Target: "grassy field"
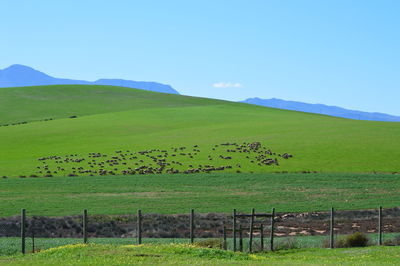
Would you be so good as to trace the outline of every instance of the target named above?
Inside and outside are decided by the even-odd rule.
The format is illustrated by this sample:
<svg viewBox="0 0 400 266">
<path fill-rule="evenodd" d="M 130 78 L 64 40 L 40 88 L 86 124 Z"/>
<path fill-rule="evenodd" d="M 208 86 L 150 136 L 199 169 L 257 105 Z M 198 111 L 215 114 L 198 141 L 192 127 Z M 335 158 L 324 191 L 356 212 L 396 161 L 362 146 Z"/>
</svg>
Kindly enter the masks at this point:
<svg viewBox="0 0 400 266">
<path fill-rule="evenodd" d="M 118 150 L 128 150 L 133 153 L 147 149 L 161 149 L 170 150 L 174 147 L 192 147 L 197 144 L 201 152 L 192 158 L 183 155 L 179 160 L 184 166 L 209 164 L 209 155 L 213 157 L 212 165 L 217 166 L 226 165 L 227 161 L 219 158 L 223 151 L 211 150 L 214 145 L 229 142 L 240 143 L 258 141 L 262 142 L 263 146 L 277 153 L 288 153 L 295 156 L 289 160 L 279 160 L 280 165 L 259 165 L 236 155 L 232 156 L 232 168 L 224 171 L 229 172 L 251 172 L 260 173 L 281 171 L 298 172 L 303 171 L 360 173 L 371 172 L 400 172 L 400 123 L 357 121 L 312 114 L 282 110 L 216 100 L 157 93 L 140 90 L 106 86 L 68 85 L 70 86 L 50 86 L 0 89 L 0 124 L 5 124 L 28 121 L 27 124 L 0 127 L 0 176 L 14 176 L 35 174 L 40 164 L 38 158 L 50 156 L 64 156 L 74 154 L 78 157 L 87 158 L 89 153 L 100 153 L 111 156 Z M 69 172 L 56 172 L 52 168 L 51 175 L 62 176 Z M 65 163 L 59 163 L 61 167 L 73 167 Z M 106 165 L 107 171 L 115 167 Z M 73 115 L 78 117 L 73 119 L 67 117 Z M 55 118 L 50 121 L 42 121 L 50 118 Z M 235 165 L 241 163 L 240 168 Z M 117 172 L 121 172 L 120 166 Z"/>
<path fill-rule="evenodd" d="M 74 115 L 81 116 L 114 112 L 145 109 L 158 107 L 161 108 L 212 105 L 224 103 L 225 104 L 230 104 L 229 102 L 219 101 L 210 99 L 190 97 L 183 97 L 178 95 L 159 93 L 129 88 L 109 86 L 69 85 L 55 85 L 51 86 L 40 86 L 9 88 L 0 88 L 0 125 L 22 122 L 40 121 L 51 118 L 55 119 L 66 118 Z"/>
<path fill-rule="evenodd" d="M 42 251 L 51 248 L 60 247 L 60 246 L 76 244 L 82 244 L 84 240 L 77 238 L 35 238 L 35 252 L 38 250 Z M 21 239 L 16 237 L 2 237 L 0 240 L 0 256 L 5 255 L 11 255 L 21 253 Z M 100 244 L 123 245 L 128 245 L 137 244 L 136 239 L 132 238 L 90 238 L 89 240 L 90 244 Z M 144 238 L 143 241 L 144 244 L 172 244 L 170 243 L 183 244 L 181 243 L 187 244 L 189 239 L 184 239 L 154 238 L 150 239 Z M 26 240 L 26 253 L 32 253 L 32 239 L 28 237 Z"/>
<path fill-rule="evenodd" d="M 338 209 L 364 209 L 375 208 L 380 205 L 384 207 L 392 207 L 399 206 L 400 198 L 400 179 L 398 175 L 386 174 L 211 174 L 146 175 L 126 176 L 77 177 L 55 178 L 16 178 L 0 179 L 0 217 L 18 215 L 21 208 L 26 208 L 29 215 L 38 215 L 55 216 L 81 214 L 83 209 L 88 209 L 90 214 L 127 214 L 134 213 L 140 207 L 144 213 L 154 212 L 168 214 L 187 213 L 190 208 L 195 208 L 197 212 L 217 212 L 230 213 L 234 207 L 241 211 L 248 211 L 252 208 L 269 211 L 271 207 L 276 207 L 278 212 L 298 211 L 316 211 L 321 210 L 328 211 L 332 205 Z"/>
<path fill-rule="evenodd" d="M 198 248 L 187 245 L 178 244 L 172 245 L 142 245 L 138 246 L 130 245 L 119 246 L 113 245 L 103 245 L 95 244 L 85 245 L 81 244 L 79 245 L 70 245 L 56 248 L 25 256 L 19 255 L 11 257 L 0 257 L 0 263 L 3 265 L 54 265 L 59 264 L 63 265 L 67 264 L 80 265 L 135 265 L 139 264 L 154 265 L 261 265 L 336 265 L 340 264 L 353 265 L 383 265 L 388 264 L 393 265 L 399 262 L 400 256 L 400 251 L 399 247 L 376 247 L 341 249 L 306 249 L 279 251 L 273 253 L 269 252 L 256 254 L 236 253 L 216 249 Z"/>
<path fill-rule="evenodd" d="M 45 250 L 51 248 L 67 245 L 84 243 L 82 239 L 74 238 L 35 238 L 35 250 Z M 21 238 L 11 237 L 9 238 L 0 238 L 0 255 L 11 255 L 21 253 Z M 138 244 L 135 238 L 90 238 L 89 240 L 90 244 L 101 244 L 124 245 Z M 309 248 L 322 247 L 323 240 L 328 238 L 321 236 L 305 237 L 296 237 L 296 243 L 298 243 L 299 248 Z M 183 238 L 146 238 L 142 239 L 142 244 L 169 244 L 173 243 L 178 244 L 188 244 L 190 240 Z M 32 253 L 32 243 L 31 238 L 26 238 L 27 253 Z M 248 240 L 246 237 L 243 242 L 244 250 L 248 250 Z M 228 238 L 228 249 L 232 250 L 232 240 Z M 254 239 L 254 247 L 259 247 L 259 239 Z M 265 249 L 267 250 L 269 246 L 268 239 L 265 239 Z M 283 240 L 279 238 L 275 241 L 279 246 L 279 242 Z M 195 239 L 195 241 L 203 241 L 203 239 Z"/>
<path fill-rule="evenodd" d="M 298 236 L 294 237 L 275 237 L 274 247 L 281 250 L 286 244 L 286 250 L 288 243 L 291 243 L 292 248 L 302 249 L 309 248 L 321 248 L 328 243 L 329 236 Z M 83 238 L 35 238 L 35 252 L 40 249 L 40 251 L 61 246 L 75 244 L 83 244 Z M 17 254 L 21 252 L 21 239 L 16 237 L 2 237 L 0 240 L 0 256 Z M 89 238 L 89 243 L 94 244 L 128 245 L 138 244 L 136 238 Z M 189 239 L 185 238 L 142 238 L 142 244 L 189 244 Z M 369 240 L 369 245 L 377 245 L 377 234 L 368 234 Z M 32 253 L 32 239 L 28 237 L 26 240 L 26 253 Z M 260 240 L 256 237 L 253 241 L 253 251 L 260 251 Z M 383 236 L 384 241 L 392 239 L 399 234 L 389 233 Z M 227 244 L 227 250 L 233 250 L 233 239 L 228 237 Z M 269 250 L 270 248 L 269 238 L 267 236 L 264 240 L 264 250 Z M 248 238 L 243 238 L 243 248 L 244 252 L 248 252 Z M 203 242 L 210 239 L 195 238 L 195 242 Z M 336 239 L 343 237 L 343 235 L 335 235 Z"/>
</svg>

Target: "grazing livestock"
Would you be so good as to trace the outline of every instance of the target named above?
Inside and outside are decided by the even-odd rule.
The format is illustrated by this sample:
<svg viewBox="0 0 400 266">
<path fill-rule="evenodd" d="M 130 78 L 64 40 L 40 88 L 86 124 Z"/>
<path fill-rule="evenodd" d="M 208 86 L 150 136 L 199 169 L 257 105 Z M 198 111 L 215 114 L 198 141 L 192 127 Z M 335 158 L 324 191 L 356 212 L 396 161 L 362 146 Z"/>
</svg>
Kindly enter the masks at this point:
<svg viewBox="0 0 400 266">
<path fill-rule="evenodd" d="M 98 152 L 91 152 L 86 155 L 70 154 L 63 156 L 56 155 L 46 156 L 37 159 L 43 164 L 35 167 L 35 176 L 44 173 L 46 176 L 63 172 L 67 172 L 69 176 L 98 174 L 99 175 L 109 175 L 160 174 L 167 173 L 171 174 L 184 173 L 188 174 L 201 172 L 208 173 L 215 171 L 225 171 L 231 169 L 230 171 L 241 172 L 241 163 L 247 161 L 242 171 L 249 171 L 248 166 L 254 167 L 254 163 L 261 167 L 272 165 L 279 166 L 278 158 L 270 158 L 277 154 L 258 142 L 244 142 L 240 144 L 228 142 L 215 145 L 208 148 L 208 154 L 206 149 L 199 150 L 199 145 L 191 145 L 190 151 L 184 146 L 165 149 L 151 149 L 134 152 L 129 150 L 124 151 L 118 150 L 110 154 L 105 154 Z M 194 168 L 195 163 L 201 162 L 203 160 L 214 161 L 218 162 L 222 160 L 231 160 L 233 165 L 223 165 L 217 166 L 198 164 L 198 168 Z M 282 158 L 286 160 L 294 156 L 288 153 L 278 153 L 277 157 Z M 175 168 L 165 168 L 172 164 L 175 165 Z M 228 156 L 232 153 L 237 153 L 236 157 Z M 200 161 L 194 160 L 193 157 L 198 157 Z M 174 152 L 170 155 L 168 150 Z M 137 167 L 133 170 L 131 166 Z M 170 160 L 172 156 L 175 160 Z"/>
<path fill-rule="evenodd" d="M 253 142 L 249 144 L 248 143 L 248 147 L 254 151 L 256 151 L 261 147 L 261 143 L 259 142 Z"/>
</svg>

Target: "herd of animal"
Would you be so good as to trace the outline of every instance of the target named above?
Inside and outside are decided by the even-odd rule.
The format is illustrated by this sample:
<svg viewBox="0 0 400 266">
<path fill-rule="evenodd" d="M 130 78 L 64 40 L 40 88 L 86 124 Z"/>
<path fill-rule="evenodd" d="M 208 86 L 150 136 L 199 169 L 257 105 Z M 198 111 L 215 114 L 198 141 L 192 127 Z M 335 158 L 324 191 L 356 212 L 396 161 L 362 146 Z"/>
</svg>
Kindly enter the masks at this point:
<svg viewBox="0 0 400 266">
<path fill-rule="evenodd" d="M 240 173 L 243 165 L 255 165 L 259 167 L 270 166 L 279 166 L 279 159 L 286 160 L 293 157 L 292 155 L 287 153 L 277 154 L 261 144 L 260 142 L 244 142 L 240 144 L 236 143 L 225 143 L 209 146 L 207 151 L 200 149 L 199 145 L 177 147 L 173 147 L 166 149 L 156 149 L 137 151 L 123 150 L 119 150 L 112 154 L 108 154 L 97 152 L 90 153 L 85 156 L 74 154 L 70 154 L 62 156 L 54 155 L 38 158 L 39 165 L 35 168 L 35 173 L 29 176 L 31 177 L 74 176 L 87 175 L 91 176 L 96 175 L 140 175 L 147 174 L 208 173 L 216 171 L 227 171 Z"/>
</svg>

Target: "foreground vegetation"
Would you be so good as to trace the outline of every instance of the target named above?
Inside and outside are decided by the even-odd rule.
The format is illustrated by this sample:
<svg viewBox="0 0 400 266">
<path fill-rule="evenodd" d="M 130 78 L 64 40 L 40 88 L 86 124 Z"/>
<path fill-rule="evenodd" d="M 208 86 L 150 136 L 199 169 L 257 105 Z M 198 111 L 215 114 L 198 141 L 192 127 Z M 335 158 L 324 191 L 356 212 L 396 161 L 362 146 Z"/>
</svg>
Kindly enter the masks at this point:
<svg viewBox="0 0 400 266">
<path fill-rule="evenodd" d="M 289 237 L 275 237 L 275 250 L 299 249 L 314 248 L 327 248 L 329 245 L 329 236 L 293 236 Z M 68 245 L 77 244 L 83 244 L 83 238 L 35 238 L 34 246 L 35 252 L 46 250 L 52 248 Z M 12 255 L 21 253 L 21 239 L 18 237 L 0 237 L 0 256 L 5 255 Z M 137 244 L 137 238 L 89 238 L 89 244 L 132 245 Z M 142 238 L 142 244 L 189 244 L 189 238 Z M 195 238 L 195 245 L 201 247 L 210 246 L 220 249 L 223 242 L 222 238 Z M 391 245 L 399 246 L 400 235 L 396 233 L 387 233 L 383 235 L 384 245 L 393 246 Z M 374 233 L 372 234 L 367 234 L 369 246 L 378 245 L 377 239 L 378 235 Z M 33 246 L 31 237 L 26 237 L 26 253 L 32 253 Z M 260 251 L 260 240 L 256 237 L 253 241 L 253 250 Z M 227 238 L 227 250 L 233 250 L 233 238 Z M 265 237 L 264 242 L 264 250 L 268 251 L 270 247 L 269 237 Z M 348 236 L 349 235 L 336 235 L 336 245 Z M 243 250 L 248 252 L 248 238 L 243 238 Z M 339 247 L 345 246 L 335 245 Z"/>
<path fill-rule="evenodd" d="M 337 249 L 310 249 L 288 250 L 273 252 L 268 252 L 255 254 L 237 253 L 215 249 L 193 247 L 186 245 L 179 244 L 161 245 L 139 245 L 141 246 L 127 245 L 123 246 L 91 244 L 87 245 L 80 244 L 76 245 L 69 245 L 51 249 L 34 254 L 24 256 L 20 255 L 9 257 L 0 257 L 0 264 L 7 265 L 54 265 L 58 264 L 63 265 L 67 264 L 80 265 L 135 265 L 139 264 L 154 265 L 230 265 L 234 264 L 245 265 L 264 265 L 267 263 L 270 265 L 305 265 L 309 264 L 318 265 L 336 265 L 340 264 L 353 265 L 371 265 L 394 264 L 398 263 L 400 256 L 400 251 L 399 247 L 375 247 L 359 248 Z"/>
<path fill-rule="evenodd" d="M 187 213 L 190 208 L 195 208 L 196 212 L 213 212 L 230 213 L 234 207 L 240 211 L 248 211 L 252 208 L 267 211 L 274 207 L 280 212 L 328 211 L 332 205 L 338 209 L 364 209 L 375 208 L 380 205 L 384 207 L 396 207 L 400 201 L 400 179 L 398 175 L 384 174 L 212 174 L 111 176 L 89 177 L 43 178 L 16 178 L 0 179 L 0 217 L 13 216 L 19 214 L 21 208 L 26 208 L 28 215 L 61 216 L 81 214 L 83 209 L 88 209 L 90 214 L 134 214 L 139 207 L 145 213 L 153 212 L 167 214 Z"/>
<path fill-rule="evenodd" d="M 18 88 L 0 88 L 0 137 L 0 176 L 17 177 L 21 175 L 29 176 L 36 173 L 39 158 L 51 156 L 64 156 L 69 155 L 86 156 L 90 153 L 112 154 L 119 150 L 138 151 L 152 149 L 163 149 L 168 150 L 175 147 L 200 145 L 203 154 L 193 158 L 182 158 L 181 163 L 195 166 L 209 164 L 208 155 L 219 159 L 220 152 L 210 150 L 212 145 L 230 142 L 238 143 L 259 141 L 267 148 L 277 153 L 288 153 L 295 156 L 289 160 L 280 162 L 279 166 L 274 165 L 262 166 L 243 160 L 240 171 L 248 173 L 317 171 L 318 172 L 350 172 L 354 173 L 377 172 L 400 172 L 399 164 L 400 152 L 400 123 L 358 121 L 230 102 L 177 95 L 172 95 L 125 88 L 106 86 L 60 85 Z M 222 160 L 213 160 L 212 164 L 217 167 L 221 165 Z M 53 176 L 62 176 L 64 173 L 51 171 Z M 10 125 L 24 122 L 28 124 Z"/>
<path fill-rule="evenodd" d="M 52 248 L 74 244 L 83 244 L 83 238 L 35 238 L 35 251 L 40 250 L 41 251 Z M 280 243 L 287 243 L 289 239 L 295 241 L 296 248 L 309 248 L 322 247 L 323 241 L 328 238 L 325 236 L 299 236 L 295 238 L 277 238 L 276 242 L 276 246 L 280 246 Z M 10 237 L 8 238 L 4 237 L 0 239 L 0 255 L 11 255 L 21 253 L 21 239 L 17 237 Z M 137 238 L 89 238 L 89 244 L 101 244 L 124 245 L 128 245 L 137 244 Z M 188 244 L 190 239 L 185 238 L 144 238 L 142 244 Z M 32 253 L 32 239 L 28 237 L 26 240 L 27 253 Z M 244 238 L 244 250 L 248 250 L 248 238 Z M 228 239 L 227 248 L 232 251 L 232 239 Z M 268 250 L 269 244 L 268 239 L 266 239 L 264 244 L 265 250 Z M 206 239 L 195 239 L 195 243 L 201 243 L 208 240 Z M 259 247 L 259 240 L 255 238 L 254 243 L 254 247 Z M 221 243 L 222 239 L 212 239 L 211 241 L 216 240 L 217 243 Z"/>
</svg>

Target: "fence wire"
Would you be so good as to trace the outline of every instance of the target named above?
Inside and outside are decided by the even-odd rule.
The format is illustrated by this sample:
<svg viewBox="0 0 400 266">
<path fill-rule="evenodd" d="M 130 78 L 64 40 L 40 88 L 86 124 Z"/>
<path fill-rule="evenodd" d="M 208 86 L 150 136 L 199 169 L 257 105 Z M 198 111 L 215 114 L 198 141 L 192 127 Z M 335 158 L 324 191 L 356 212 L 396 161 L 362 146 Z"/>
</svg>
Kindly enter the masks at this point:
<svg viewBox="0 0 400 266">
<path fill-rule="evenodd" d="M 308 248 L 313 247 L 329 247 L 330 239 L 330 224 L 331 216 L 330 212 L 310 212 L 308 213 L 277 213 L 274 220 L 274 249 Z M 25 253 L 39 252 L 46 249 L 72 244 L 84 243 L 84 230 L 83 215 L 68 216 L 62 217 L 36 216 L 28 210 L 25 220 Z M 139 243 L 138 215 L 134 213 L 126 215 L 92 215 L 89 209 L 87 217 L 86 235 L 88 243 L 120 245 L 134 245 Z M 141 220 L 141 233 L 142 243 L 190 243 L 190 235 L 191 229 L 190 214 L 166 215 L 151 213 L 142 213 Z M 210 213 L 206 214 L 195 213 L 193 219 L 193 233 L 195 245 L 233 249 L 233 214 Z M 356 232 L 362 233 L 368 236 L 370 245 L 379 245 L 379 208 L 368 210 L 334 210 L 334 242 L 336 247 L 341 239 Z M 0 218 L 0 255 L 10 255 L 22 252 L 23 240 L 21 233 L 22 223 L 21 214 L 12 217 Z M 388 208 L 381 211 L 381 221 L 382 245 L 400 245 L 400 208 Z M 253 219 L 252 252 L 271 250 L 271 218 L 258 218 Z M 236 250 L 248 252 L 250 244 L 250 231 L 251 223 L 249 217 L 237 218 L 236 225 Z"/>
</svg>

